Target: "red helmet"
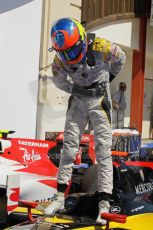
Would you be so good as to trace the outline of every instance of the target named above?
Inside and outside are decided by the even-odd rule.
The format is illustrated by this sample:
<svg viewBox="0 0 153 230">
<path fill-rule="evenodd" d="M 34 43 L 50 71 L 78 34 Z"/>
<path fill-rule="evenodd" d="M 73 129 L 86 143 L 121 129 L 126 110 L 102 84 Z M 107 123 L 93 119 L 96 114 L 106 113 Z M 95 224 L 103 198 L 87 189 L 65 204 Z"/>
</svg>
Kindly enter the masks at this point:
<svg viewBox="0 0 153 230">
<path fill-rule="evenodd" d="M 87 48 L 86 37 L 85 29 L 83 27 L 79 22 L 71 18 L 63 18 L 61 19 L 60 19 L 52 26 L 51 31 L 51 37 L 52 45 L 53 49 L 57 52 L 57 54 L 63 62 L 70 64 L 75 64 L 81 62 L 82 60 L 85 56 Z"/>
</svg>

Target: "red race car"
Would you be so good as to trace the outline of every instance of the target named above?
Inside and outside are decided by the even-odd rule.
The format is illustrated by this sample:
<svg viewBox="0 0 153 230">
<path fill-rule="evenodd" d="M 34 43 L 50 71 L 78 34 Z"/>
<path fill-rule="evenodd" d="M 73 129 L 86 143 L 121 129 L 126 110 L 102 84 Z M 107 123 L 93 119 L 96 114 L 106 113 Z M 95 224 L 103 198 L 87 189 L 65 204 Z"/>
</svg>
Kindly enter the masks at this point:
<svg viewBox="0 0 153 230">
<path fill-rule="evenodd" d="M 63 132 L 46 132 L 46 140 L 41 140 L 18 138 L 11 138 L 7 135 L 13 133 L 12 131 L 1 131 L 0 148 L 0 185 L 1 195 L 0 199 L 3 204 L 1 207 L 2 218 L 0 218 L 0 223 L 7 221 L 7 214 L 14 213 L 16 207 L 20 204 L 28 205 L 26 201 L 39 203 L 43 201 L 46 202 L 50 201 L 53 196 L 56 192 L 56 188 L 57 184 L 56 179 L 58 167 L 63 145 Z M 129 216 L 134 215 L 138 215 L 142 213 L 153 213 L 153 162 L 140 159 L 141 139 L 139 133 L 134 129 L 125 128 L 121 130 L 113 130 L 113 142 L 112 149 L 114 176 L 114 186 L 110 213 L 124 214 Z M 65 205 L 71 214 L 84 215 L 86 212 L 92 219 L 96 215 L 97 207 L 96 197 L 97 185 L 97 167 L 95 153 L 93 132 L 83 134 L 77 156 L 74 163 L 71 187 Z M 81 192 L 86 195 L 81 196 Z M 89 205 L 81 205 L 87 203 Z M 76 193 L 78 194 L 76 199 Z"/>
</svg>

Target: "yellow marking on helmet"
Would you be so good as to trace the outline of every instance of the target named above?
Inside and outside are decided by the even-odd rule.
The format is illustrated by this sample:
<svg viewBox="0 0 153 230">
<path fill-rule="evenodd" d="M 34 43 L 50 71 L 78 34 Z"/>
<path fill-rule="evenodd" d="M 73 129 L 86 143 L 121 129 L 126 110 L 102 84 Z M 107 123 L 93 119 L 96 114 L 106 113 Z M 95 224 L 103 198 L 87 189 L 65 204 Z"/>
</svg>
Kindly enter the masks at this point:
<svg viewBox="0 0 153 230">
<path fill-rule="evenodd" d="M 68 62 L 69 58 L 69 57 L 66 51 L 63 51 L 63 52 L 65 55 Z"/>
<path fill-rule="evenodd" d="M 86 33 L 84 27 L 77 21 L 73 19 L 71 19 L 77 26 L 79 29 L 80 35 L 82 40 L 86 39 L 85 38 Z"/>
<path fill-rule="evenodd" d="M 109 55 L 111 50 L 111 42 L 105 39 L 101 38 L 95 38 L 93 46 L 93 50 L 103 52 L 103 60 L 105 61 L 109 59 Z"/>
</svg>

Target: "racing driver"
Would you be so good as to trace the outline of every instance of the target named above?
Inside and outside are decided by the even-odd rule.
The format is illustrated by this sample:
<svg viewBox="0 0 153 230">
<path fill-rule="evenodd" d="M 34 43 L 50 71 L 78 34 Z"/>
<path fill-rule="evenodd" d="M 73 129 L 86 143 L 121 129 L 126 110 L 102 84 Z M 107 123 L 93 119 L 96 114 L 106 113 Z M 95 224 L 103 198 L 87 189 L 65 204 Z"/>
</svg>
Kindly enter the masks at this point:
<svg viewBox="0 0 153 230">
<path fill-rule="evenodd" d="M 69 102 L 66 116 L 66 120 L 64 132 L 64 140 L 63 151 L 61 156 L 57 181 L 57 193 L 52 203 L 45 210 L 46 214 L 51 214 L 56 211 L 64 208 L 64 194 L 71 179 L 72 171 L 76 155 L 78 152 L 80 140 L 86 126 L 90 119 L 90 121 L 94 132 L 95 148 L 98 171 L 99 213 L 96 222 L 105 225 L 106 221 L 102 219 L 100 214 L 103 212 L 109 212 L 110 206 L 109 202 L 113 187 L 113 173 L 111 152 L 112 138 L 111 120 L 112 108 L 110 92 L 110 81 L 121 71 L 126 59 L 125 52 L 117 45 L 103 38 L 99 38 L 92 34 L 86 34 L 84 27 L 76 20 L 69 18 L 61 18 L 55 22 L 51 29 L 51 36 L 52 48 L 56 53 L 52 66 L 52 71 L 53 75 L 52 80 L 58 88 L 70 94 Z"/>
</svg>

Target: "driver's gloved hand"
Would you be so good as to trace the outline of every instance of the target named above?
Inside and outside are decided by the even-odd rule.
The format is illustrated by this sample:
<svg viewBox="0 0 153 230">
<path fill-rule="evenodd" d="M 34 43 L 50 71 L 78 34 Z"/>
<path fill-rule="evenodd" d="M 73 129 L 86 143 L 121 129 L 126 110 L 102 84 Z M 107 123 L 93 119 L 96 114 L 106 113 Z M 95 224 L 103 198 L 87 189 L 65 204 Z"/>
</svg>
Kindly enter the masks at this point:
<svg viewBox="0 0 153 230">
<path fill-rule="evenodd" d="M 110 81 L 111 83 L 116 76 L 110 73 L 109 79 L 109 83 Z"/>
</svg>

